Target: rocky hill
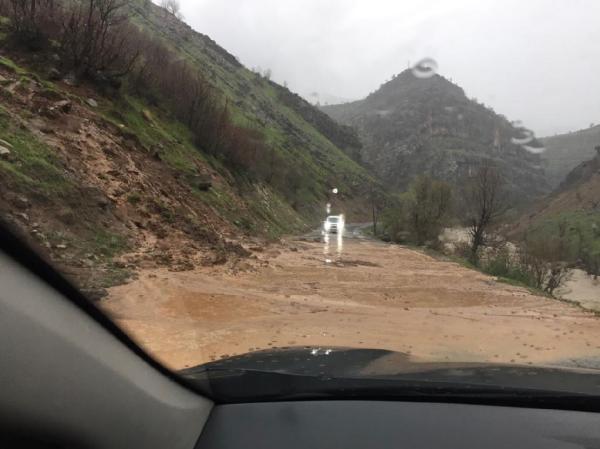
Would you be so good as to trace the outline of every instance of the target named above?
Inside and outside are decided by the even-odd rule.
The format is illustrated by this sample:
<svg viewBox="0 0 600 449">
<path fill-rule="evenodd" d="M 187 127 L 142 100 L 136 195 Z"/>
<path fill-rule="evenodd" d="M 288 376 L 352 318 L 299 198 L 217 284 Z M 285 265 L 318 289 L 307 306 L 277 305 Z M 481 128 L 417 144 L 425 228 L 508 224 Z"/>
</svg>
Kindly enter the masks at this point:
<svg viewBox="0 0 600 449">
<path fill-rule="evenodd" d="M 546 165 L 546 171 L 550 182 L 553 187 L 557 187 L 564 181 L 566 176 L 576 167 L 580 164 L 594 157 L 594 147 L 600 145 L 600 125 L 596 125 L 583 130 L 574 132 L 540 139 L 547 150 L 541 155 Z"/>
<path fill-rule="evenodd" d="M 425 79 L 414 76 L 413 71 L 405 70 L 363 100 L 340 105 L 326 106 L 321 109 L 339 122 L 356 127 L 364 144 L 361 154 L 364 161 L 369 164 L 389 187 L 404 189 L 416 175 L 423 173 L 458 184 L 481 164 L 492 163 L 501 169 L 507 179 L 515 201 L 533 199 L 549 191 L 541 164 L 540 156 L 519 143 L 527 140 L 526 130 L 514 127 L 507 119 L 481 104 L 467 98 L 463 89 L 439 75 Z M 533 147 L 540 145 L 537 141 L 526 142 Z"/>
<path fill-rule="evenodd" d="M 62 37 L 46 38 L 46 45 L 24 45 L 13 36 L 15 28 L 0 2 L 0 153 L 0 218 L 18 229 L 94 297 L 102 297 L 103 288 L 122 282 L 143 266 L 166 266 L 173 270 L 187 270 L 198 264 L 230 264 L 234 270 L 239 259 L 251 256 L 252 248 L 259 250 L 261 240 L 304 229 L 319 219 L 333 187 L 339 188 L 341 202 L 348 205 L 348 213 L 360 215 L 365 193 L 375 181 L 353 158 L 361 144 L 351 130 L 338 124 L 290 91 L 243 67 L 229 52 L 149 1 L 127 1 L 129 28 L 117 36 L 140 53 L 125 76 L 109 76 L 108 68 L 80 70 L 52 41 Z M 178 93 L 186 101 L 198 95 L 207 113 L 192 112 L 199 118 L 194 124 L 167 91 Z M 141 89 L 172 71 L 176 81 Z M 149 72 L 153 54 L 158 55 L 156 72 Z M 191 91 L 177 91 L 185 80 Z"/>
</svg>

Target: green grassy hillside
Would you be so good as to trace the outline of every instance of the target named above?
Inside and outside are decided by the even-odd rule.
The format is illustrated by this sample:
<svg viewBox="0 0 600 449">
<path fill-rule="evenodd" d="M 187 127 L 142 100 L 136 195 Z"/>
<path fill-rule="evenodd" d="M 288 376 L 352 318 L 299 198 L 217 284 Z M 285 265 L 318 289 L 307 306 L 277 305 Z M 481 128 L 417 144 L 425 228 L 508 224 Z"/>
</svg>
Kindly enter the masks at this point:
<svg viewBox="0 0 600 449">
<path fill-rule="evenodd" d="M 206 77 L 228 100 L 233 110 L 233 115 L 240 124 L 255 127 L 264 132 L 269 144 L 292 166 L 296 167 L 296 172 L 291 176 L 297 196 L 293 201 L 296 207 L 311 216 L 321 211 L 320 204 L 332 187 L 336 187 L 348 197 L 361 196 L 372 181 L 363 168 L 352 158 L 360 147 L 360 142 L 350 129 L 337 124 L 309 103 L 285 88 L 246 68 L 233 56 L 207 36 L 197 32 L 187 25 L 150 2 L 140 0 L 133 3 L 133 21 L 153 36 L 159 36 L 175 51 L 201 71 Z"/>
<path fill-rule="evenodd" d="M 134 0 L 128 18 L 146 36 L 161 42 L 178 58 L 200 73 L 213 86 L 215 102 L 226 106 L 233 122 L 249 136 L 261 136 L 272 160 L 256 160 L 256 164 L 274 164 L 270 178 L 257 178 L 240 166 L 232 166 L 212 151 L 169 107 L 160 94 L 138 94 L 133 76 L 126 76 L 110 86 L 86 77 L 76 78 L 65 67 L 54 42 L 32 49 L 22 45 L 12 37 L 11 21 L 4 16 L 0 21 L 0 166 L 0 217 L 19 229 L 53 261 L 91 292 L 124 281 L 141 267 L 161 265 L 174 269 L 190 269 L 197 265 L 232 262 L 249 254 L 242 246 L 259 238 L 276 238 L 284 234 L 303 232 L 321 220 L 333 187 L 339 188 L 339 199 L 349 217 L 360 215 L 368 193 L 376 181 L 352 158 L 361 144 L 352 130 L 339 125 L 291 91 L 243 67 L 230 53 L 150 2 Z"/>
</svg>

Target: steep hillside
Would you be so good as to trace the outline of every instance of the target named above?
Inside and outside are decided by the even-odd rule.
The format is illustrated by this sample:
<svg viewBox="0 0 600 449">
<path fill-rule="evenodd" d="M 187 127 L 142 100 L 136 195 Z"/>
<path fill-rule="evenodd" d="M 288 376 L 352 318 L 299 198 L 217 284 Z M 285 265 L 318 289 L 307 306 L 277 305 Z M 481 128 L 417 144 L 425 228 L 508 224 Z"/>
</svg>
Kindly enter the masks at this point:
<svg viewBox="0 0 600 449">
<path fill-rule="evenodd" d="M 350 197 L 363 192 L 370 181 L 363 168 L 350 159 L 357 154 L 360 143 L 351 130 L 343 128 L 302 98 L 258 73 L 252 72 L 241 65 L 235 57 L 219 46 L 207 36 L 195 31 L 189 26 L 150 2 L 143 0 L 132 1 L 133 21 L 154 36 L 159 36 L 185 59 L 199 69 L 206 77 L 229 101 L 239 122 L 249 124 L 265 131 L 271 145 L 293 163 L 304 179 L 297 188 L 301 195 L 298 199 L 297 206 L 314 212 L 313 207 L 333 185 Z"/>
<path fill-rule="evenodd" d="M 594 156 L 594 147 L 600 145 L 600 124 L 586 129 L 570 133 L 550 137 L 546 137 L 541 140 L 547 150 L 541 155 L 546 164 L 546 171 L 549 179 L 553 187 L 557 187 L 573 169 L 583 162 L 588 160 Z"/>
<path fill-rule="evenodd" d="M 425 79 L 415 77 L 411 71 L 407 69 L 363 100 L 341 105 L 328 106 L 321 108 L 335 119 L 345 124 L 355 126 L 364 142 L 362 157 L 390 187 L 405 188 L 414 177 L 421 173 L 428 173 L 435 177 L 458 183 L 484 162 L 491 162 L 498 166 L 506 176 L 515 199 L 527 200 L 538 196 L 548 191 L 539 156 L 510 141 L 514 138 L 523 139 L 523 130 L 514 128 L 507 119 L 482 105 L 467 98 L 461 88 L 438 75 Z M 538 143 L 533 141 L 528 144 L 534 146 Z"/>
<path fill-rule="evenodd" d="M 519 224 L 518 229 L 523 230 L 530 226 L 536 226 L 540 223 L 550 220 L 557 220 L 561 217 L 565 218 L 572 214 L 588 214 L 595 215 L 596 219 L 600 219 L 600 151 L 597 151 L 595 157 L 580 164 L 568 174 L 557 190 L 539 203 Z"/>
<path fill-rule="evenodd" d="M 600 149 L 595 157 L 588 161 L 582 163 L 569 173 L 564 181 L 557 190 L 539 203 L 535 208 L 525 215 L 508 231 L 509 235 L 515 238 L 521 238 L 526 235 L 535 237 L 543 241 L 551 241 L 558 242 L 561 254 L 554 256 L 581 268 L 597 278 L 600 274 Z"/>
<path fill-rule="evenodd" d="M 181 271 L 197 265 L 230 263 L 233 268 L 262 239 L 302 230 L 319 220 L 333 186 L 339 189 L 340 203 L 346 204 L 349 215 L 360 215 L 364 197 L 375 181 L 350 157 L 361 144 L 351 130 L 336 123 L 296 95 L 244 67 L 224 49 L 148 1 L 131 1 L 129 18 L 144 34 L 164 45 L 188 67 L 198 70 L 213 87 L 217 110 L 227 111 L 239 128 L 229 128 L 251 143 L 263 139 L 248 151 L 266 148 L 270 160 L 259 160 L 255 163 L 270 166 L 270 176 L 256 177 L 246 171 L 246 166 L 229 164 L 173 113 L 161 95 L 139 95 L 134 75 L 104 83 L 102 79 L 77 77 L 65 69 L 60 55 L 44 47 L 33 51 L 17 44 L 11 37 L 10 20 L 0 17 L 0 186 L 0 217 L 15 226 L 94 297 L 102 297 L 104 288 L 124 281 L 141 266 L 158 265 Z"/>
</svg>

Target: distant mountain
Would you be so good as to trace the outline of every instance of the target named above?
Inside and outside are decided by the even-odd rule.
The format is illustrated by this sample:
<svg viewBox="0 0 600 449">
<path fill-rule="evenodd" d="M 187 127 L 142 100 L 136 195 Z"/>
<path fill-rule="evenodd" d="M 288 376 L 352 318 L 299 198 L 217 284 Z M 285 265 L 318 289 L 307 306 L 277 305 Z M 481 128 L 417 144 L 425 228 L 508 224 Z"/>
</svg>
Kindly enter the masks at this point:
<svg viewBox="0 0 600 449">
<path fill-rule="evenodd" d="M 540 139 L 546 148 L 546 152 L 542 154 L 542 158 L 546 163 L 546 171 L 550 182 L 553 187 L 557 186 L 562 182 L 569 172 L 583 162 L 588 160 L 594 156 L 595 152 L 594 150 L 595 146 L 600 145 L 600 124 L 586 129 L 570 133 Z"/>
<path fill-rule="evenodd" d="M 309 94 L 305 96 L 311 104 L 316 105 L 334 105 L 346 103 L 353 101 L 354 100 L 326 93 L 313 91 Z"/>
<path fill-rule="evenodd" d="M 439 75 L 426 79 L 418 78 L 409 69 L 399 74 L 365 99 L 347 104 L 321 107 L 324 111 L 339 122 L 356 127 L 363 142 L 362 158 L 381 178 L 389 187 L 404 189 L 416 175 L 424 173 L 459 184 L 483 163 L 493 163 L 505 173 L 515 201 L 532 199 L 549 191 L 540 156 L 511 141 L 515 138 L 523 138 L 523 130 L 517 129 L 504 117 L 485 106 L 467 98 L 463 89 Z M 540 146 L 534 140 L 527 145 Z"/>
</svg>

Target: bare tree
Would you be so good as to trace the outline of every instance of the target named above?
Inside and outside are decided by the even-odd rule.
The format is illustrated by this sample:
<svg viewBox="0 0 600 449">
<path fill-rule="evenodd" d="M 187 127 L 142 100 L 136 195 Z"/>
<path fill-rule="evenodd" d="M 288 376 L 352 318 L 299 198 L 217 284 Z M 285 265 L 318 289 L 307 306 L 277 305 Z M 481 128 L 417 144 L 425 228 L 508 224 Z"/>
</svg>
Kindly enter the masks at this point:
<svg viewBox="0 0 600 449">
<path fill-rule="evenodd" d="M 62 31 L 60 39 L 60 45 L 65 61 L 81 75 L 92 77 L 102 74 L 108 77 L 118 77 L 127 74 L 132 68 L 139 55 L 139 49 L 135 47 L 136 39 L 132 39 L 132 34 L 136 34 L 137 30 L 128 23 L 125 8 L 129 0 L 75 0 L 68 3 L 67 9 L 63 15 Z"/>
<path fill-rule="evenodd" d="M 480 168 L 467 187 L 465 198 L 467 211 L 467 223 L 469 227 L 470 239 L 470 253 L 471 261 L 476 264 L 478 263 L 478 253 L 480 248 L 486 244 L 487 234 L 489 230 L 506 210 L 507 204 L 504 189 L 504 181 L 497 169 L 489 165 L 485 165 Z"/>
<path fill-rule="evenodd" d="M 539 289 L 543 290 L 548 294 L 553 295 L 555 290 L 563 285 L 568 279 L 570 274 L 569 265 L 564 261 L 567 255 L 565 246 L 566 242 L 564 235 L 559 235 L 552 239 L 549 239 L 534 235 L 526 235 L 519 248 L 519 259 L 522 271 L 528 274 L 530 284 Z"/>
<path fill-rule="evenodd" d="M 369 193 L 369 200 L 371 204 L 372 212 L 372 218 L 373 234 L 377 236 L 377 226 L 379 221 L 379 217 L 384 207 L 385 203 L 385 197 L 384 192 L 374 187 L 372 187 Z"/>
<path fill-rule="evenodd" d="M 182 19 L 181 9 L 180 5 L 179 0 L 162 0 L 161 3 L 161 7 L 169 13 L 178 18 L 178 19 Z"/>
<path fill-rule="evenodd" d="M 7 15 L 10 19 L 9 25 L 13 32 L 21 41 L 31 45 L 37 45 L 42 38 L 45 32 L 53 27 L 55 9 L 54 0 L 1 0 L 0 5 L 1 13 Z"/>
</svg>

